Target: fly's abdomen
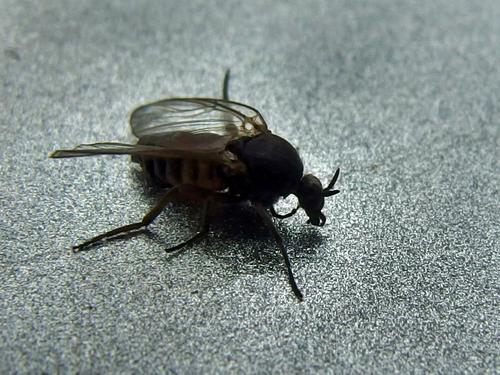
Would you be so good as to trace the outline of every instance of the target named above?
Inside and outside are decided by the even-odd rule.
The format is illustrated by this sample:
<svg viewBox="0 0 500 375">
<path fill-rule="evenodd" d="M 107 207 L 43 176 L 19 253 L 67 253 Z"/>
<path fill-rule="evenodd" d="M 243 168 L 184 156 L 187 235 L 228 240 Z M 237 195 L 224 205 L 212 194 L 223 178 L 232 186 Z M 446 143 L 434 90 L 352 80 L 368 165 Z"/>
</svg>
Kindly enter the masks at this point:
<svg viewBox="0 0 500 375">
<path fill-rule="evenodd" d="M 227 186 L 221 177 L 217 174 L 216 164 L 204 161 L 189 159 L 171 158 L 167 159 L 153 158 L 151 159 L 143 159 L 139 161 L 143 169 L 153 180 L 161 183 L 162 185 L 173 186 L 184 184 L 195 186 L 204 189 L 215 191 L 225 189 Z"/>
</svg>

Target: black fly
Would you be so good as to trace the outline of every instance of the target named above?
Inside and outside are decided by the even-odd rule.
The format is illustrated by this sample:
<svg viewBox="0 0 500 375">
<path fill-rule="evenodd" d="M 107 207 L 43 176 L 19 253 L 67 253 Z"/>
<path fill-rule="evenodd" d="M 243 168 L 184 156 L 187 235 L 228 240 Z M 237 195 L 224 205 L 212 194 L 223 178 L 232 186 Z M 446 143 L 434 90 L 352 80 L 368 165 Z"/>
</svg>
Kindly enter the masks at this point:
<svg viewBox="0 0 500 375">
<path fill-rule="evenodd" d="M 291 288 L 298 299 L 302 300 L 303 296 L 296 284 L 288 256 L 281 237 L 273 223 L 268 211 L 272 216 L 281 219 L 294 215 L 301 207 L 309 217 L 308 223 L 317 226 L 323 226 L 326 219 L 322 211 L 325 198 L 340 193 L 333 188 L 340 174 L 338 168 L 327 187 L 323 188 L 319 179 L 310 174 L 303 175 L 303 164 L 295 148 L 284 139 L 271 133 L 260 113 L 251 106 L 228 100 L 228 90 L 229 70 L 224 77 L 223 99 L 203 98 L 171 98 L 145 105 L 134 110 L 130 118 L 131 130 L 138 140 L 136 144 L 128 144 L 112 142 L 80 145 L 70 150 L 56 150 L 49 155 L 53 158 L 79 157 L 106 154 L 130 154 L 133 161 L 139 163 L 152 180 L 168 189 L 162 198 L 140 222 L 126 225 L 96 236 L 72 248 L 77 252 L 95 243 L 120 234 L 148 226 L 175 196 L 202 202 L 202 213 L 199 232 L 186 241 L 166 250 L 168 252 L 174 251 L 194 242 L 208 233 L 210 208 L 214 201 L 221 199 L 237 202 L 249 202 L 272 234 L 284 259 Z M 279 215 L 273 207 L 280 197 L 285 197 L 293 193 L 298 199 L 299 205 L 286 215 Z"/>
</svg>

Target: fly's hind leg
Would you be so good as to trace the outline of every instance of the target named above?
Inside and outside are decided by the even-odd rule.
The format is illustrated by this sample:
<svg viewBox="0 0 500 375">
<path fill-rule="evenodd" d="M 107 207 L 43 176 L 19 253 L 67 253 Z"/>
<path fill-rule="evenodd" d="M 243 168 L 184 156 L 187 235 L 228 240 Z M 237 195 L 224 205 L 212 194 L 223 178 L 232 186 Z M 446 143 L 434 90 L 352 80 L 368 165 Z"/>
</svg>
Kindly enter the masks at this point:
<svg viewBox="0 0 500 375">
<path fill-rule="evenodd" d="M 175 246 L 165 249 L 167 253 L 173 252 L 191 244 L 201 239 L 208 234 L 209 228 L 209 216 L 211 205 L 213 200 L 213 196 L 209 196 L 203 201 L 198 232 L 188 239 Z"/>
<path fill-rule="evenodd" d="M 140 229 L 141 228 L 146 227 L 153 222 L 154 219 L 160 214 L 167 204 L 169 202 L 173 199 L 178 192 L 181 186 L 176 186 L 167 191 L 166 193 L 158 202 L 143 218 L 140 222 L 130 224 L 122 226 L 96 236 L 80 244 L 73 246 L 72 248 L 74 252 L 78 252 L 89 246 L 101 241 L 105 240 L 120 234 Z"/>
</svg>

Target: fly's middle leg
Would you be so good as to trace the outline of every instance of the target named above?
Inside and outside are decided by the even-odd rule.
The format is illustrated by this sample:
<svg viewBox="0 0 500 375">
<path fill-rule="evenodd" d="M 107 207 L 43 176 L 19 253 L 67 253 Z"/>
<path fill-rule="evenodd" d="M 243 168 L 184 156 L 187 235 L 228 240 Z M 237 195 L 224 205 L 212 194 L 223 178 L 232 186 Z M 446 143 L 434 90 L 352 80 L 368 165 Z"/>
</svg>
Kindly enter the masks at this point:
<svg viewBox="0 0 500 375">
<path fill-rule="evenodd" d="M 223 83 L 222 94 L 223 92 L 223 100 L 229 100 L 229 85 L 230 73 L 230 69 L 227 69 L 224 76 Z"/>
<path fill-rule="evenodd" d="M 209 220 L 210 210 L 212 206 L 213 202 L 213 195 L 209 195 L 202 204 L 202 207 L 198 232 L 188 239 L 175 246 L 165 249 L 167 253 L 176 251 L 195 242 L 199 240 L 208 234 L 209 230 Z"/>
</svg>

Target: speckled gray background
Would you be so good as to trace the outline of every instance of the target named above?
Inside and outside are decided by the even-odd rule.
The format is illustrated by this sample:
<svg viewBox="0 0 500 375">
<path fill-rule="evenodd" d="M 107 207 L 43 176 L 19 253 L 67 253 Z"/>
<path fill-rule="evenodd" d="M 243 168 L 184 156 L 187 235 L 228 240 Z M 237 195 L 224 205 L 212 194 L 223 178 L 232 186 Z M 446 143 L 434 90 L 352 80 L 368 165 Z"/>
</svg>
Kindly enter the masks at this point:
<svg viewBox="0 0 500 375">
<path fill-rule="evenodd" d="M 497 372 L 499 355 L 499 255 L 500 3 L 496 1 L 246 1 L 42 1 L 0 0 L 0 124 L 1 128 L 0 233 L 0 373 L 200 373 Z M 196 227 L 197 211 L 183 205 L 170 206 L 147 234 L 110 242 L 75 256 L 69 246 L 97 233 L 141 218 L 157 197 L 137 177 L 125 156 L 64 160 L 47 160 L 49 150 L 85 142 L 128 139 L 127 115 L 137 105 L 167 96 L 218 96 L 225 67 L 232 68 L 231 98 L 259 107 L 273 130 L 298 146 L 307 168 L 326 182 L 337 166 L 342 167 L 341 194 L 327 201 L 327 225 L 321 229 L 308 226 L 303 213 L 279 224 L 306 301 L 298 303 L 289 289 L 279 251 L 249 211 L 233 210 L 216 218 L 210 238 L 176 256 L 167 256 L 162 250 L 186 238 Z"/>
</svg>

